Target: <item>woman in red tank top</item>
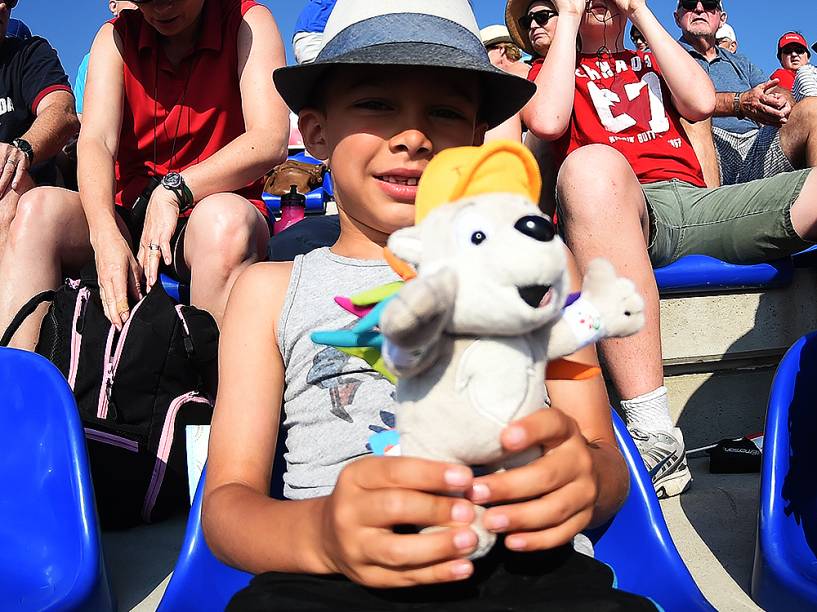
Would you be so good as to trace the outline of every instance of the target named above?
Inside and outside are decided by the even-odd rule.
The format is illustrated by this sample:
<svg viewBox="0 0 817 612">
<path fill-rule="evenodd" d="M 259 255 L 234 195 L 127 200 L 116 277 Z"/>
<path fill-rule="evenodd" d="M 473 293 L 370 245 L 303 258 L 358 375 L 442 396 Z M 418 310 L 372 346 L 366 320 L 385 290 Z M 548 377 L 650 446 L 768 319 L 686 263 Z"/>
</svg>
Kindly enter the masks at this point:
<svg viewBox="0 0 817 612">
<path fill-rule="evenodd" d="M 160 269 L 190 284 L 192 303 L 211 312 L 220 322 L 232 284 L 244 268 L 264 257 L 269 233 L 261 199 L 261 176 L 285 159 L 290 117 L 271 80 L 272 71 L 285 64 L 284 46 L 271 13 L 253 0 L 144 0 L 101 28 L 93 44 L 84 100 L 83 123 L 78 146 L 78 193 L 56 188 L 34 189 L 20 201 L 17 227 L 11 230 L 16 267 L 0 283 L 13 289 L 0 298 L 0 329 L 30 296 L 57 286 L 65 274 L 71 274 L 95 258 L 106 314 L 118 328 L 127 320 L 132 302 L 157 281 Z M 13 345 L 31 350 L 36 344 L 40 320 L 32 316 L 16 335 Z"/>
</svg>

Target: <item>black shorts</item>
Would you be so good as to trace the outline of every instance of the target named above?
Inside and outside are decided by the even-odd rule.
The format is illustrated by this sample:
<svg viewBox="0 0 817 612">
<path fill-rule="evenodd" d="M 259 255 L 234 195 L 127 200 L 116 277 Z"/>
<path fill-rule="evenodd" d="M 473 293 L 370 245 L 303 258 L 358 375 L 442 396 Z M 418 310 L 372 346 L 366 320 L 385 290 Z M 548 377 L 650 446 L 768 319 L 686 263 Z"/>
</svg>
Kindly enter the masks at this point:
<svg viewBox="0 0 817 612">
<path fill-rule="evenodd" d="M 490 554 L 476 563 L 475 574 L 465 582 L 400 589 L 369 589 L 352 582 L 343 576 L 319 576 L 302 574 L 268 573 L 256 576 L 247 588 L 235 595 L 227 608 L 228 612 L 241 612 L 322 610 L 366 612 L 393 610 L 401 611 L 454 612 L 535 611 L 543 610 L 582 611 L 656 610 L 655 605 L 647 599 L 614 589 L 614 573 L 607 565 L 574 551 L 571 546 L 538 553 L 513 553 L 498 543 Z"/>
<path fill-rule="evenodd" d="M 163 260 L 160 265 L 160 272 L 183 284 L 189 285 L 191 281 L 190 270 L 185 262 L 184 243 L 185 232 L 189 217 L 179 217 L 176 228 L 170 240 L 170 244 L 173 261 L 168 267 Z M 115 212 L 123 221 L 130 232 L 134 254 L 138 253 L 141 235 L 143 227 L 136 227 L 130 210 L 121 206 L 115 206 Z"/>
</svg>

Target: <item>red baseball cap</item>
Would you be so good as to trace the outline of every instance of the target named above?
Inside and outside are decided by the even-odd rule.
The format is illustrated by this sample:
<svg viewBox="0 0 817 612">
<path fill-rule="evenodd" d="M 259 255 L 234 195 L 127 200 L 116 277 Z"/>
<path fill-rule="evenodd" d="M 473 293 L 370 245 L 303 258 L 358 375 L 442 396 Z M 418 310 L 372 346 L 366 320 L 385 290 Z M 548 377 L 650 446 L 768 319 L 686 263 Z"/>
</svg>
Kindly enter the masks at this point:
<svg viewBox="0 0 817 612">
<path fill-rule="evenodd" d="M 809 50 L 809 46 L 804 37 L 799 32 L 787 32 L 779 39 L 778 46 L 778 58 L 781 52 L 784 47 L 790 44 L 796 44 L 800 45 L 805 49 L 809 57 L 811 54 Z"/>
</svg>

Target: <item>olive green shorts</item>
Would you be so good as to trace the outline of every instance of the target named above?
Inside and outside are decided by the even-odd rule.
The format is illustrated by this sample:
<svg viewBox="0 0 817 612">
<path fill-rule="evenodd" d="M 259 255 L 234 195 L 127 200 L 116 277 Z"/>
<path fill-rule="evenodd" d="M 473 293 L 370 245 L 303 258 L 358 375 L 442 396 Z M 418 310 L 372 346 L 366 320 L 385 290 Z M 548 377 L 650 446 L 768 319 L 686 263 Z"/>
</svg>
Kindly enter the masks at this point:
<svg viewBox="0 0 817 612">
<path fill-rule="evenodd" d="M 780 174 L 770 178 L 712 189 L 698 187 L 676 180 L 643 185 L 651 224 L 649 254 L 653 267 L 662 267 L 688 254 L 703 254 L 731 263 L 748 264 L 777 259 L 805 249 L 815 244 L 798 237 L 792 225 L 790 211 L 810 173 L 810 169 Z"/>
</svg>

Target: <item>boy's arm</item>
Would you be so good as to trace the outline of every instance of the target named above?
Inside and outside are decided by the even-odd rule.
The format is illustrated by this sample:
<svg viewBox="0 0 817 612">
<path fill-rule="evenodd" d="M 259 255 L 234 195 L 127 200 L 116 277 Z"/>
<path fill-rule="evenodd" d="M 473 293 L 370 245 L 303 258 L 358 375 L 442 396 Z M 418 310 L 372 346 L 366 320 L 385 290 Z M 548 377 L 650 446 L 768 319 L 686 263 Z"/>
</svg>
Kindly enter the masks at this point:
<svg viewBox="0 0 817 612">
<path fill-rule="evenodd" d="M 578 29 L 584 14 L 585 4 L 584 0 L 556 0 L 555 5 L 559 15 L 553 42 L 548 52 L 541 69 L 535 80 L 537 87 L 536 93 L 521 112 L 522 121 L 534 135 L 543 140 L 551 141 L 559 139 L 566 131 L 569 125 L 573 109 L 575 90 L 575 78 Z"/>
<path fill-rule="evenodd" d="M 631 21 L 644 35 L 661 69 L 662 75 L 672 95 L 673 104 L 683 118 L 693 122 L 703 120 L 712 116 L 715 109 L 715 90 L 711 80 L 690 54 L 685 50 L 670 36 L 647 6 L 645 0 L 614 0 L 620 9 L 626 13 Z"/>
<path fill-rule="evenodd" d="M 475 515 L 471 502 L 459 498 L 473 483 L 471 471 L 465 467 L 411 458 L 362 458 L 344 467 L 331 496 L 301 501 L 277 501 L 268 496 L 278 430 L 285 370 L 275 337 L 292 264 L 256 264 L 242 274 L 231 293 L 223 325 L 220 349 L 220 383 L 210 442 L 202 521 L 208 545 L 226 563 L 253 573 L 275 571 L 319 574 L 342 573 L 352 580 L 371 587 L 394 587 L 462 580 L 470 576 L 474 568 L 466 558 L 476 547 L 477 537 L 468 527 Z M 448 525 L 452 528 L 431 534 L 396 535 L 394 525 Z"/>
<path fill-rule="evenodd" d="M 712 132 L 712 119 L 693 123 L 681 118 L 681 125 L 691 143 L 702 168 L 706 186 L 710 188 L 716 188 L 721 186 L 719 161 Z"/>
<path fill-rule="evenodd" d="M 323 499 L 286 503 L 277 502 L 268 497 L 279 424 L 284 375 L 283 363 L 276 340 L 276 326 L 289 279 L 291 264 L 259 264 L 248 269 L 238 280 L 229 299 L 221 335 L 219 357 L 220 382 L 211 433 L 202 521 L 208 543 L 216 555 L 230 564 L 254 572 L 266 571 L 272 568 L 322 574 L 328 571 L 316 551 L 320 550 L 320 530 L 313 518 L 319 514 Z"/>
<path fill-rule="evenodd" d="M 532 550 L 553 548 L 570 542 L 575 535 L 586 528 L 603 524 L 621 507 L 629 491 L 629 472 L 616 443 L 612 424 L 610 404 L 602 378 L 597 377 L 582 381 L 547 381 L 552 406 L 513 424 L 503 432 L 503 444 L 508 450 L 519 451 L 534 447 L 544 448 L 545 455 L 529 465 L 477 479 L 469 497 L 476 503 L 503 503 L 508 505 L 491 508 L 486 512 L 485 522 L 500 519 L 497 532 L 507 533 L 506 546 L 519 550 Z M 582 349 L 570 359 L 595 366 L 598 362 L 593 346 Z M 580 277 L 570 256 L 571 277 L 576 280 Z M 578 280 L 572 289 L 578 289 Z"/>
</svg>

